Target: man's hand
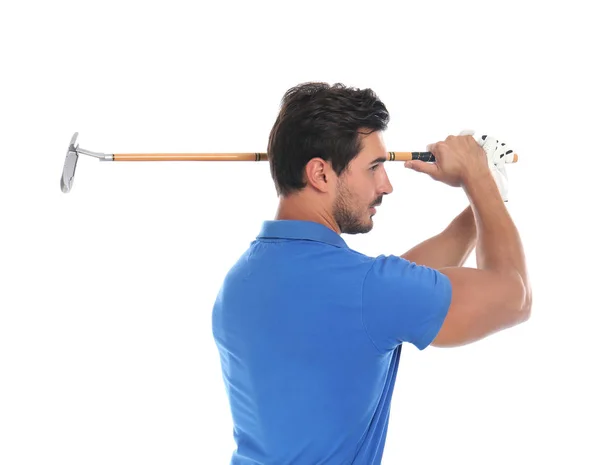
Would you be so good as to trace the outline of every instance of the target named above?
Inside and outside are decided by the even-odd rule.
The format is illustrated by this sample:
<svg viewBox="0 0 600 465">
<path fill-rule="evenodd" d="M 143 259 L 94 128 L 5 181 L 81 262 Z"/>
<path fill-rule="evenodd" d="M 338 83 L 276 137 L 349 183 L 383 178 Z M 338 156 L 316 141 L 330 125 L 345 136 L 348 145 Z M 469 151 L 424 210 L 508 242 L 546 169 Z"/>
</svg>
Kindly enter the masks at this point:
<svg viewBox="0 0 600 465">
<path fill-rule="evenodd" d="M 459 137 L 464 136 L 471 136 L 484 151 L 486 155 L 488 168 L 492 174 L 503 200 L 508 202 L 508 179 L 505 167 L 506 160 L 513 152 L 506 144 L 489 135 L 477 136 L 473 130 L 464 130 L 460 132 Z M 439 166 L 421 161 L 411 161 L 405 163 L 405 166 L 414 170 L 428 174 L 434 179 L 456 187 L 461 185 L 460 179 L 456 177 L 456 173 L 452 174 L 455 170 L 456 166 L 448 168 L 449 164 L 442 161 Z M 444 145 L 440 148 L 440 144 L 447 143 L 456 136 L 448 136 L 444 142 L 439 142 L 436 144 L 431 144 L 427 146 L 428 151 L 436 150 L 446 152 Z M 452 144 L 454 149 L 458 149 L 457 144 Z M 463 143 L 461 149 L 467 149 Z M 438 155 L 434 153 L 437 162 Z M 445 152 L 441 156 L 446 156 Z M 451 173 L 443 173 L 449 171 Z"/>
<path fill-rule="evenodd" d="M 506 144 L 495 139 L 495 137 L 483 135 L 481 138 L 482 147 L 486 152 L 488 159 L 488 163 L 504 202 L 508 202 L 508 178 L 505 168 L 506 156 L 511 154 L 512 150 L 506 146 Z"/>
<path fill-rule="evenodd" d="M 453 187 L 461 187 L 469 180 L 489 176 L 490 170 L 486 153 L 471 135 L 450 135 L 443 141 L 427 145 L 427 149 L 435 156 L 435 162 L 431 163 L 417 160 L 405 161 L 405 167 L 427 174 L 436 181 L 440 181 Z"/>
<path fill-rule="evenodd" d="M 506 161 L 513 152 L 504 142 L 501 142 L 492 136 L 485 135 L 481 136 L 476 135 L 474 130 L 463 130 L 459 135 L 471 135 L 482 146 L 486 153 L 490 170 L 498 187 L 503 200 L 506 202 L 508 201 L 508 179 L 505 167 Z"/>
</svg>

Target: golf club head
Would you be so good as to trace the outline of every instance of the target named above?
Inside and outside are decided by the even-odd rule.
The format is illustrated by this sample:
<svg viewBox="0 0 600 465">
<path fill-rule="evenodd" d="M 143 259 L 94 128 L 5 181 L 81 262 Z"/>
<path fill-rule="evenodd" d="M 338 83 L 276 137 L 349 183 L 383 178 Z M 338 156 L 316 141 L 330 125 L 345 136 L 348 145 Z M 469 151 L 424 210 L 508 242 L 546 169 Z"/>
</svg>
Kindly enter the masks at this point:
<svg viewBox="0 0 600 465">
<path fill-rule="evenodd" d="M 60 185 L 61 183 L 61 189 L 63 193 L 68 193 L 71 189 L 73 182 L 76 167 L 78 159 L 77 147 L 75 145 L 78 135 L 77 131 L 73 136 L 70 143 L 67 153 L 64 165 Z"/>
</svg>

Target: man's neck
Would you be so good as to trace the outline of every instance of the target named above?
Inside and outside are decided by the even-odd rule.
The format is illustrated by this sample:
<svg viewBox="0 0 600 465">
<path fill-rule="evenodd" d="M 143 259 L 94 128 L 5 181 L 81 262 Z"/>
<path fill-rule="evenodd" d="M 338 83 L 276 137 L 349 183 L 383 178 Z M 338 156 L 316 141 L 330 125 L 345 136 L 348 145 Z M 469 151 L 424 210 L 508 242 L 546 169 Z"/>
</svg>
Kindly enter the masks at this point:
<svg viewBox="0 0 600 465">
<path fill-rule="evenodd" d="M 306 199 L 302 199 L 297 196 L 291 196 L 287 198 L 281 198 L 275 217 L 275 220 L 291 220 L 310 221 L 322 224 L 339 234 L 341 234 L 337 224 L 329 213 L 316 210 L 307 206 L 309 203 Z"/>
</svg>

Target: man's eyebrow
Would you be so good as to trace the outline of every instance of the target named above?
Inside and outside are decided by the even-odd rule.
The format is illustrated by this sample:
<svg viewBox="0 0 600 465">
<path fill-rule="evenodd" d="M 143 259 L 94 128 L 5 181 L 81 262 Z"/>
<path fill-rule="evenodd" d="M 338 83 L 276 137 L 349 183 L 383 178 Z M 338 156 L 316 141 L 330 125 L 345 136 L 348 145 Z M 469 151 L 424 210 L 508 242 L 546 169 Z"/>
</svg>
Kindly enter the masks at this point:
<svg viewBox="0 0 600 465">
<path fill-rule="evenodd" d="M 369 164 L 372 165 L 376 163 L 380 163 L 384 162 L 388 160 L 388 157 L 380 157 L 374 160 Z"/>
</svg>

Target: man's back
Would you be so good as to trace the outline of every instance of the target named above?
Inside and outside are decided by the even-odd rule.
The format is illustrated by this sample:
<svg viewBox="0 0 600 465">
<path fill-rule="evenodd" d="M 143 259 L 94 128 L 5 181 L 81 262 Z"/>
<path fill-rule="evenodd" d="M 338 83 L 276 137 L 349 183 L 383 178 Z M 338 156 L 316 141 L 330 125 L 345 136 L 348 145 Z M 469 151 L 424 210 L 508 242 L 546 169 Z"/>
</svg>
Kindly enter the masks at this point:
<svg viewBox="0 0 600 465">
<path fill-rule="evenodd" d="M 234 438 L 238 446 L 230 464 L 380 464 L 386 436 L 391 401 L 402 342 L 411 342 L 421 349 L 425 348 L 437 334 L 450 304 L 451 291 L 449 281 L 437 271 L 410 263 L 398 257 L 369 257 L 349 249 L 341 237 L 323 224 L 305 221 L 265 221 L 259 235 L 228 273 L 219 292 L 213 311 L 213 333 L 219 350 L 224 379 L 235 427 Z"/>
</svg>

